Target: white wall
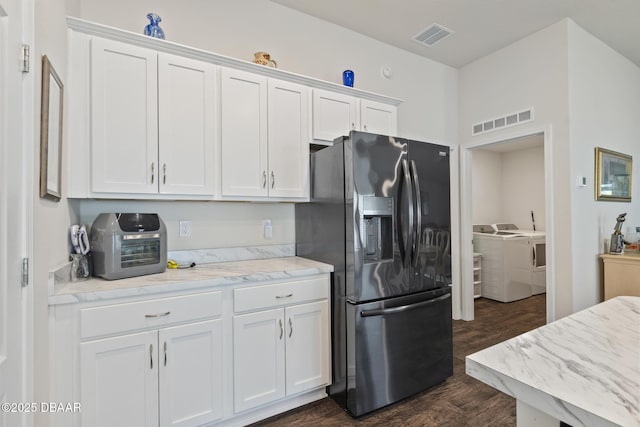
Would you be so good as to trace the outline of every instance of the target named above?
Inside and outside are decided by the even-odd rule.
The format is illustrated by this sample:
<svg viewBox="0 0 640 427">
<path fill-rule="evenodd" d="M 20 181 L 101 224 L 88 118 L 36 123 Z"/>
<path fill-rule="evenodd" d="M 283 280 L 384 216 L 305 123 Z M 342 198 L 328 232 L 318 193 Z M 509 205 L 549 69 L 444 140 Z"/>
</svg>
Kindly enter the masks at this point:
<svg viewBox="0 0 640 427">
<path fill-rule="evenodd" d="M 601 263 L 597 256 L 602 253 L 615 225 L 617 214 L 628 212 L 623 232 L 629 240 L 635 240 L 635 226 L 640 226 L 640 172 L 638 168 L 640 157 L 640 69 L 574 23 L 569 21 L 569 93 L 571 148 L 571 178 L 574 183 L 577 176 L 587 176 L 588 187 L 580 189 L 574 186 L 571 196 L 572 209 L 576 214 L 572 223 L 572 256 L 574 287 L 574 309 L 579 310 L 602 300 L 602 294 L 600 274 Z M 632 155 L 634 159 L 632 203 L 594 201 L 594 147 L 600 147 Z"/>
<path fill-rule="evenodd" d="M 502 206 L 502 213 L 504 217 L 501 221 L 513 223 L 521 229 L 531 230 L 533 226 L 530 212 L 534 211 L 536 230 L 545 232 L 545 200 L 544 177 L 544 147 L 538 147 L 503 153 L 503 172 L 502 191 L 503 195 Z"/>
<path fill-rule="evenodd" d="M 365 90 L 403 99 L 404 103 L 399 108 L 399 136 L 450 144 L 457 143 L 457 71 L 452 68 L 401 50 L 351 31 L 265 0 L 224 0 L 191 2 L 187 4 L 170 0 L 156 0 L 152 2 L 137 0 L 82 0 L 81 18 L 142 34 L 147 21 L 146 13 L 155 12 L 162 17 L 161 25 L 168 40 L 249 61 L 253 60 L 253 51 L 268 51 L 281 69 L 341 84 L 342 70 L 349 68 L 355 71 L 355 87 Z M 393 76 L 390 80 L 382 77 L 381 68 L 384 64 L 393 68 Z"/>
<path fill-rule="evenodd" d="M 555 257 L 547 261 L 553 265 L 556 307 L 552 317 L 556 318 L 573 313 L 572 269 L 570 260 L 572 251 L 571 224 L 572 208 L 571 204 L 570 155 L 568 120 L 569 116 L 568 99 L 568 21 L 564 20 L 555 24 L 460 69 L 459 87 L 460 99 L 459 130 L 461 145 L 472 146 L 482 141 L 493 142 L 510 139 L 517 130 L 536 129 L 530 133 L 537 133 L 541 127 L 551 129 L 550 140 L 551 152 L 547 154 L 552 160 L 550 167 L 555 184 L 552 196 L 553 204 L 548 210 L 546 220 L 548 237 L 553 240 Z M 496 131 L 477 137 L 471 137 L 472 124 L 533 106 L 535 119 L 532 123 Z M 551 216 L 555 225 L 555 230 L 548 230 Z"/>
<path fill-rule="evenodd" d="M 472 177 L 472 193 L 473 224 L 513 223 L 520 229 L 532 229 L 531 211 L 534 211 L 537 231 L 545 231 L 544 215 L 545 211 L 544 192 L 544 147 L 528 148 L 505 152 L 498 152 L 480 149 L 473 150 Z"/>
<path fill-rule="evenodd" d="M 631 203 L 594 202 L 594 147 L 599 146 L 639 157 L 640 146 L 637 142 L 640 129 L 640 69 L 570 20 L 566 19 L 473 63 L 460 70 L 460 134 L 463 145 L 476 145 L 488 136 L 470 137 L 472 123 L 528 107 L 535 107 L 535 120 L 530 126 L 551 129 L 550 153 L 545 153 L 552 163 L 546 178 L 553 180 L 552 204 L 547 211 L 546 222 L 548 235 L 552 240 L 554 257 L 548 261 L 553 264 L 555 288 L 555 319 L 602 301 L 599 255 L 615 224 L 615 218 L 619 213 L 628 212 L 627 235 L 640 221 L 637 196 Z M 576 187 L 577 176 L 585 176 L 589 179 L 587 188 Z M 499 138 L 502 133 L 513 133 L 513 129 L 494 132 L 492 138 Z M 636 166 L 633 187 L 637 189 L 640 185 Z M 550 218 L 554 226 L 549 236 Z"/>
<path fill-rule="evenodd" d="M 502 202 L 503 192 L 501 191 L 503 175 L 503 162 L 501 153 L 481 149 L 477 149 L 472 152 L 473 158 L 471 176 L 473 177 L 472 190 L 472 224 L 491 224 L 504 221 L 502 218 Z"/>
<path fill-rule="evenodd" d="M 49 402 L 49 382 L 50 362 L 48 308 L 48 272 L 59 267 L 68 261 L 68 230 L 69 224 L 76 221 L 76 213 L 70 208 L 65 197 L 59 202 L 40 199 L 38 187 L 39 182 L 40 160 L 39 140 L 40 134 L 40 111 L 42 64 L 41 57 L 46 54 L 62 81 L 63 85 L 67 85 L 67 47 L 66 16 L 70 13 L 78 13 L 73 1 L 68 4 L 63 0 L 36 0 L 34 4 L 35 18 L 34 46 L 32 53 L 32 67 L 35 82 L 34 95 L 34 151 L 33 228 L 33 273 L 32 282 L 34 299 L 33 304 L 34 345 L 33 350 L 34 367 L 33 365 L 34 391 L 33 402 Z M 48 425 L 48 414 L 37 412 L 35 416 L 35 425 Z M 63 164 L 62 175 L 62 195 L 66 194 L 67 165 Z M 66 149 L 66 134 L 63 130 L 62 148 Z M 65 92 L 64 104 L 69 105 L 68 93 Z M 66 122 L 63 129 L 70 125 Z"/>
</svg>

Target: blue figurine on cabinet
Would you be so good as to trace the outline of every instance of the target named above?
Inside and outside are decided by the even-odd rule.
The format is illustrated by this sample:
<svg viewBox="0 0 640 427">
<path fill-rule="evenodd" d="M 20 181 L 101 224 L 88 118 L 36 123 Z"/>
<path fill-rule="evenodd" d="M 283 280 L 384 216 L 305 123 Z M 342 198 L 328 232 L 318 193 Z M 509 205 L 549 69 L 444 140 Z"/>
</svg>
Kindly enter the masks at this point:
<svg viewBox="0 0 640 427">
<path fill-rule="evenodd" d="M 147 13 L 147 17 L 151 22 L 145 27 L 144 32 L 145 35 L 161 39 L 165 39 L 165 35 L 163 31 L 158 24 L 161 20 L 160 16 L 154 13 Z"/>
</svg>

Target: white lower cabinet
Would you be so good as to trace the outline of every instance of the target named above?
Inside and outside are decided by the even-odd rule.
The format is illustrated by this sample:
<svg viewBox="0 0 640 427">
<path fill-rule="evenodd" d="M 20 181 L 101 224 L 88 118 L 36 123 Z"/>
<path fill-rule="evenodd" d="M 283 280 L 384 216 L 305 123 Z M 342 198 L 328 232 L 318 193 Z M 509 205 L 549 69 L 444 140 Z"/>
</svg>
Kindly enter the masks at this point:
<svg viewBox="0 0 640 427">
<path fill-rule="evenodd" d="M 81 343 L 81 398 L 83 403 L 82 426 L 196 426 L 222 418 L 221 358 L 221 319 Z"/>
<path fill-rule="evenodd" d="M 222 353 L 222 319 L 166 328 L 159 331 L 159 380 L 160 426 L 180 426 L 201 425 L 222 418 L 222 372 L 223 368 Z"/>
<path fill-rule="evenodd" d="M 136 297 L 50 306 L 54 321 L 52 340 L 52 402 L 80 402 L 81 411 L 52 417 L 54 427 L 171 426 L 231 426 L 246 425 L 325 397 L 325 386 L 330 384 L 329 296 L 330 280 L 329 274 L 318 274 L 275 283 L 270 281 L 225 286 L 193 293 L 167 295 L 150 298 Z"/>
<path fill-rule="evenodd" d="M 328 300 L 324 300 L 235 315 L 233 321 L 234 355 L 234 408 L 237 413 L 289 396 L 329 384 L 330 380 L 329 347 L 329 317 Z M 297 290 L 294 286 L 291 290 L 285 289 L 273 298 L 263 298 L 264 306 L 280 304 L 282 299 L 294 298 Z M 236 294 L 236 306 L 239 298 L 244 296 Z M 272 289 L 277 290 L 278 285 L 271 285 Z"/>
<path fill-rule="evenodd" d="M 99 325 L 109 316 L 126 320 L 132 328 L 136 326 L 136 320 L 158 328 L 146 331 L 87 341 L 80 343 L 80 397 L 82 404 L 82 426 L 200 426 L 223 417 L 223 397 L 222 318 L 172 325 L 171 322 L 188 320 L 189 312 L 194 319 L 220 314 L 221 292 L 210 293 L 112 305 L 81 310 L 84 332 L 99 331 Z M 125 328 L 114 321 L 109 324 L 105 332 L 120 332 Z"/>
<path fill-rule="evenodd" d="M 82 417 L 82 426 L 158 426 L 158 380 L 157 357 L 157 331 L 140 333 L 93 341 L 81 344 L 81 402 L 83 406 Z M 150 366 L 155 357 L 155 366 Z"/>
<path fill-rule="evenodd" d="M 285 396 L 285 368 L 283 320 L 284 316 L 283 309 L 276 309 L 256 313 L 234 316 L 234 408 L 237 413 L 267 403 Z"/>
</svg>

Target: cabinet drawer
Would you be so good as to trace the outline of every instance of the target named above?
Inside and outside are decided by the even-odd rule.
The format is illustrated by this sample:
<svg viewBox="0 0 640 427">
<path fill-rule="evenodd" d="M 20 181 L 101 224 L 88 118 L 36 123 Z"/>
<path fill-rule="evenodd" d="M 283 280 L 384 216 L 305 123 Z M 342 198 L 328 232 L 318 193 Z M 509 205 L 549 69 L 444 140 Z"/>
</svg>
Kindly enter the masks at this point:
<svg viewBox="0 0 640 427">
<path fill-rule="evenodd" d="M 288 305 L 312 300 L 325 299 L 329 298 L 329 276 L 312 279 L 268 285 L 266 285 L 243 288 L 234 290 L 234 311 L 239 312 Z"/>
<path fill-rule="evenodd" d="M 80 313 L 80 319 L 81 339 L 103 335 L 120 333 L 153 327 L 155 328 L 172 324 L 219 316 L 222 311 L 222 291 L 218 291 L 175 297 L 163 298 L 137 302 L 82 309 Z"/>
</svg>

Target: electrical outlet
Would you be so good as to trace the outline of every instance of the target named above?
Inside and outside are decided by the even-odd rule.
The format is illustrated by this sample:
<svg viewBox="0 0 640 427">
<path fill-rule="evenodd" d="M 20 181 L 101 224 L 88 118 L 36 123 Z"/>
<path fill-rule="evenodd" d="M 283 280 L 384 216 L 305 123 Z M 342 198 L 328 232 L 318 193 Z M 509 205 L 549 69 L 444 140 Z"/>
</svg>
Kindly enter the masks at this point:
<svg viewBox="0 0 640 427">
<path fill-rule="evenodd" d="M 271 239 L 272 237 L 272 224 L 271 219 L 265 219 L 261 222 L 263 222 L 263 235 L 264 239 Z"/>
<path fill-rule="evenodd" d="M 192 221 L 190 220 L 180 220 L 179 223 L 179 236 L 182 237 L 189 237 L 191 236 L 192 228 Z"/>
</svg>

